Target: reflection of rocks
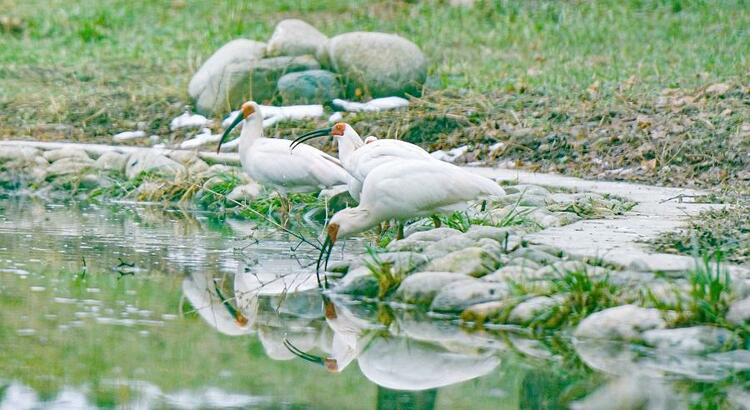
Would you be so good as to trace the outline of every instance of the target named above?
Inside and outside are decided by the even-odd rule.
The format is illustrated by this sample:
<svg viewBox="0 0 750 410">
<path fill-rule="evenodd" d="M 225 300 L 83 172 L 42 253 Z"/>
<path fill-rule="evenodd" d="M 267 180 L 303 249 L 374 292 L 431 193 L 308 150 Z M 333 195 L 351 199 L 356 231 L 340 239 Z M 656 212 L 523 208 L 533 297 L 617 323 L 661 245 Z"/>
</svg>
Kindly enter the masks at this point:
<svg viewBox="0 0 750 410">
<path fill-rule="evenodd" d="M 642 336 L 645 343 L 649 345 L 662 349 L 668 349 L 686 353 L 697 354 L 720 350 L 723 348 L 730 348 L 737 344 L 737 339 L 734 333 L 726 329 L 709 326 L 694 326 L 694 327 L 671 329 L 655 329 L 644 332 Z"/>
<path fill-rule="evenodd" d="M 571 409 L 579 410 L 620 409 L 624 410 L 637 409 L 688 409 L 686 398 L 678 394 L 667 381 L 639 376 L 631 375 L 610 382 L 584 398 L 572 404 Z"/>
</svg>

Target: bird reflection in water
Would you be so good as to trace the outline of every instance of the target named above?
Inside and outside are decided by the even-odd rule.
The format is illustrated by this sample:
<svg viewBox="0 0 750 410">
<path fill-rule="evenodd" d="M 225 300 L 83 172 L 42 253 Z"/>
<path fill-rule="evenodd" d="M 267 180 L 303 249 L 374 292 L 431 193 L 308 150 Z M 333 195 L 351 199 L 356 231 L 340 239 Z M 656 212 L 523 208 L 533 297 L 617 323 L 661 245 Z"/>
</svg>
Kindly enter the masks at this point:
<svg viewBox="0 0 750 410">
<path fill-rule="evenodd" d="M 438 388 L 462 382 L 486 375 L 501 363 L 492 349 L 462 346 L 456 343 L 436 343 L 403 330 L 409 324 L 407 319 L 396 318 L 387 326 L 378 322 L 378 314 L 367 305 L 321 295 L 314 278 L 306 274 L 304 280 L 294 277 L 277 277 L 273 279 L 253 274 L 239 274 L 234 276 L 233 296 L 216 286 L 211 275 L 193 274 L 185 278 L 183 285 L 184 294 L 204 321 L 220 332 L 229 335 L 256 334 L 269 358 L 276 360 L 304 359 L 333 373 L 340 373 L 356 360 L 360 371 L 369 380 L 378 386 L 377 408 L 416 409 L 431 409 L 435 407 Z"/>
</svg>

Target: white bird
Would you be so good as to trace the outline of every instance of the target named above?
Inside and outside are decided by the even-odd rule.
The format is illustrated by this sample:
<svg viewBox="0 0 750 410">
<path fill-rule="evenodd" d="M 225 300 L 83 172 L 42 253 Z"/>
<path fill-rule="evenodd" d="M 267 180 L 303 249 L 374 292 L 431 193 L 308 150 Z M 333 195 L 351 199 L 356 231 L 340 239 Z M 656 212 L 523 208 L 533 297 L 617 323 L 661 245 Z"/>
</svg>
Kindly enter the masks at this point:
<svg viewBox="0 0 750 410">
<path fill-rule="evenodd" d="M 217 149 L 217 154 L 230 131 L 244 121 L 239 141 L 239 155 L 243 170 L 254 180 L 277 191 L 284 199 L 287 210 L 289 204 L 285 197 L 286 193 L 314 192 L 337 185 L 347 184 L 349 176 L 342 166 L 339 160 L 309 145 L 301 145 L 293 153 L 290 148 L 291 140 L 266 138 L 263 136 L 262 113 L 257 103 L 250 101 L 242 105 L 241 112 L 225 131 L 220 140 Z"/>
<path fill-rule="evenodd" d="M 349 192 L 354 199 L 359 201 L 363 182 L 369 173 L 383 163 L 395 160 L 435 160 L 432 156 L 419 146 L 403 141 L 392 139 L 377 139 L 365 145 L 360 136 L 349 124 L 340 122 L 331 127 L 309 132 L 297 138 L 292 144 L 293 149 L 303 142 L 321 136 L 330 135 L 337 139 L 339 158 L 343 167 L 351 176 L 347 187 Z"/>
<path fill-rule="evenodd" d="M 364 144 L 368 144 L 374 142 L 378 140 L 378 138 L 374 136 L 370 135 L 371 136 L 367 136 L 364 141 Z"/>
<path fill-rule="evenodd" d="M 336 213 L 327 226 L 327 234 L 324 245 L 318 260 L 318 272 L 324 252 L 329 255 L 336 239 L 345 238 L 364 231 L 384 221 L 392 219 L 401 220 L 438 214 L 449 214 L 458 210 L 467 209 L 469 201 L 501 196 L 506 193 L 496 182 L 453 165 L 439 161 L 406 160 L 384 164 L 372 170 L 364 181 L 359 206 L 352 208 L 347 208 Z"/>
</svg>

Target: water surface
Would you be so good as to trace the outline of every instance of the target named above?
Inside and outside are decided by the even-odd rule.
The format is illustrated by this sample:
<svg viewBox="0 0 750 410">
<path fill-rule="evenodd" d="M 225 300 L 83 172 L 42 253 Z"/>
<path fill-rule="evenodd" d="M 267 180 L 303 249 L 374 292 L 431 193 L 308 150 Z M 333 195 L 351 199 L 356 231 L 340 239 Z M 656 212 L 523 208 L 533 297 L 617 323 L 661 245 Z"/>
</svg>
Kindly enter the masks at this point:
<svg viewBox="0 0 750 410">
<path fill-rule="evenodd" d="M 292 251 L 293 242 L 240 220 L 223 220 L 183 210 L 135 204 L 52 204 L 25 198 L 0 200 L 0 408 L 249 408 L 489 408 L 564 408 L 624 374 L 607 375 L 591 369 L 597 358 L 580 358 L 562 336 L 548 339 L 543 345 L 517 331 L 488 333 L 463 329 L 456 321 L 431 318 L 417 311 L 320 295 L 310 264 L 317 254 L 307 246 Z M 664 392 L 711 392 L 716 386 L 660 372 L 659 382 L 646 386 L 646 399 Z M 347 249 L 362 250 L 363 243 L 350 243 Z M 290 348 L 310 355 L 303 361 Z M 732 384 L 719 387 L 722 398 Z"/>
</svg>

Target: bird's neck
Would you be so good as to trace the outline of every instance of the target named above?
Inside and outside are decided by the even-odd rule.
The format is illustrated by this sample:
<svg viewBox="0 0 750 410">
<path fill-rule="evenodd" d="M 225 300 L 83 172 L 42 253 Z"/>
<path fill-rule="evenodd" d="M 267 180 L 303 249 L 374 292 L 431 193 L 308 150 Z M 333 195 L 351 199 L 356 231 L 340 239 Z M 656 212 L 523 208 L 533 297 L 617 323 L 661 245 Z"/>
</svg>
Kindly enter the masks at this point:
<svg viewBox="0 0 750 410">
<path fill-rule="evenodd" d="M 260 138 L 263 138 L 263 130 L 262 121 L 257 114 L 250 119 L 246 120 L 245 119 L 242 129 L 240 137 L 239 146 L 239 151 L 242 152 L 251 146 L 253 142 Z"/>
<path fill-rule="evenodd" d="M 342 136 L 337 138 L 338 144 L 338 151 L 339 157 L 342 161 L 346 161 L 355 150 L 364 145 L 363 141 L 358 137 Z"/>
<path fill-rule="evenodd" d="M 348 237 L 365 231 L 379 223 L 380 221 L 373 220 L 370 216 L 371 212 L 367 209 L 359 206 L 354 208 L 350 208 L 340 211 L 345 214 L 345 222 L 342 221 L 340 224 L 339 237 Z"/>
</svg>

